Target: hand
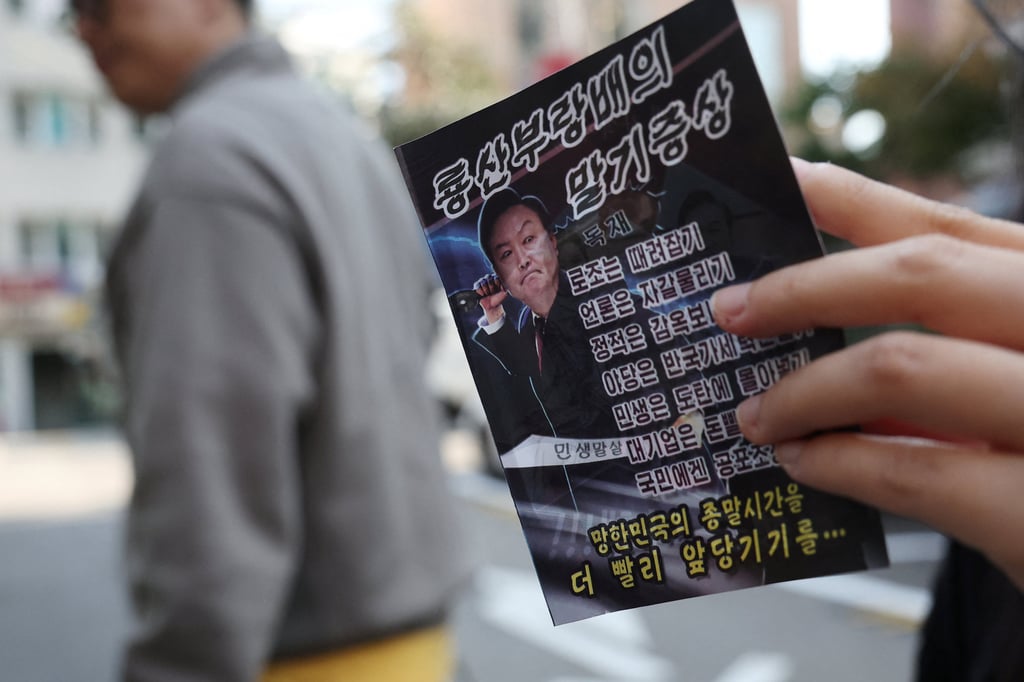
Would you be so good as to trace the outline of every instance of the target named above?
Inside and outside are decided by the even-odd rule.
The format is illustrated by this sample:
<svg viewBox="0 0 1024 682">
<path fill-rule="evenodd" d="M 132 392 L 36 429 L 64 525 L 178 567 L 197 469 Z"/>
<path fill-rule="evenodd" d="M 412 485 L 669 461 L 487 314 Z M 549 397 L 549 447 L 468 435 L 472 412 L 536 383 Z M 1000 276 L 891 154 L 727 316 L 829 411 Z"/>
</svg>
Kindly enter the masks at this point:
<svg viewBox="0 0 1024 682">
<path fill-rule="evenodd" d="M 474 285 L 474 290 L 480 298 L 480 304 L 489 323 L 493 324 L 504 316 L 503 302 L 508 296 L 499 277 L 495 274 L 490 274 L 478 280 Z"/>
<path fill-rule="evenodd" d="M 795 480 L 899 514 L 917 518 L 983 552 L 1024 590 L 1024 379 L 1024 225 L 981 217 L 965 210 L 927 200 L 826 164 L 792 163 L 817 226 L 862 248 L 788 267 L 753 282 L 717 291 L 712 302 L 717 322 L 725 330 L 743 336 L 768 336 L 814 327 L 838 327 L 908 322 L 938 333 L 888 332 L 824 357 L 786 376 L 769 390 L 742 403 L 737 413 L 744 435 L 755 443 L 777 443 L 776 458 Z M 865 431 L 817 434 L 823 430 L 857 425 Z"/>
</svg>

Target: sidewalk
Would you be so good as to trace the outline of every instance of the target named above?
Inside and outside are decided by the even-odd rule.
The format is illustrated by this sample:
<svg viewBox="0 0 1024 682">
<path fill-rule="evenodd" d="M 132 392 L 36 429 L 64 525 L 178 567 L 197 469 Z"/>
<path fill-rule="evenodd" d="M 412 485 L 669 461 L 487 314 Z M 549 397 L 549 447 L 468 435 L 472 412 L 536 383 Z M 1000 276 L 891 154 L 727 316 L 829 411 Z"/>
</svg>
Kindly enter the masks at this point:
<svg viewBox="0 0 1024 682">
<path fill-rule="evenodd" d="M 114 430 L 96 431 L 71 431 L 0 433 L 0 522 L 30 520 L 63 520 L 82 515 L 123 508 L 130 494 L 132 483 L 132 472 L 126 444 Z M 471 434 L 456 430 L 444 434 L 441 447 L 445 464 L 449 472 L 457 474 L 479 470 L 481 454 Z"/>
<path fill-rule="evenodd" d="M 35 520 L 57 520 L 124 507 L 130 493 L 132 482 L 131 468 L 125 445 L 115 433 L 107 431 L 89 432 L 69 432 L 0 433 L 0 521 Z"/>
</svg>

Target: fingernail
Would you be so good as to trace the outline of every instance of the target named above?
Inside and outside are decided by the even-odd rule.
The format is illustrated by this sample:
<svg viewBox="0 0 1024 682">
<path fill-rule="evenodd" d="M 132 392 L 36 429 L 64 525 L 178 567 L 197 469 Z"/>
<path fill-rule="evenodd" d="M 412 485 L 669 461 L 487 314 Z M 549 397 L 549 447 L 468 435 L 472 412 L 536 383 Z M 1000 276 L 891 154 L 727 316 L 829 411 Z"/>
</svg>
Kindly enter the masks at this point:
<svg viewBox="0 0 1024 682">
<path fill-rule="evenodd" d="M 790 441 L 778 444 L 774 448 L 775 458 L 781 466 L 788 470 L 793 468 L 797 465 L 804 448 L 804 441 Z"/>
<path fill-rule="evenodd" d="M 745 435 L 751 435 L 751 430 L 756 426 L 761 404 L 761 396 L 757 395 L 747 399 L 741 403 L 736 410 L 736 415 L 739 426 Z"/>
<path fill-rule="evenodd" d="M 803 174 L 809 173 L 813 171 L 818 167 L 829 166 L 830 162 L 811 162 L 798 157 L 790 157 L 790 162 L 795 174 L 799 177 Z"/>
<path fill-rule="evenodd" d="M 746 308 L 750 284 L 741 284 L 724 288 L 717 291 L 711 296 L 711 307 L 718 326 L 723 326 L 741 315 Z"/>
</svg>

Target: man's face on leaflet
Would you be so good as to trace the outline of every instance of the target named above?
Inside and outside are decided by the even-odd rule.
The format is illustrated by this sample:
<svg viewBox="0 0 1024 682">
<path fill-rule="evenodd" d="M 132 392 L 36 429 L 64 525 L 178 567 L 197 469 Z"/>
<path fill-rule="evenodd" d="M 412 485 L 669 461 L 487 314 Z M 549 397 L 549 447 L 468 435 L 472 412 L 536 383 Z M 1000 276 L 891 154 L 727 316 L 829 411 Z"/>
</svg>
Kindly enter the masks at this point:
<svg viewBox="0 0 1024 682">
<path fill-rule="evenodd" d="M 496 222 L 489 245 L 496 272 L 509 294 L 523 302 L 538 314 L 545 315 L 550 308 L 557 292 L 559 271 L 557 245 L 554 235 L 548 232 L 538 214 L 532 209 L 523 205 L 515 205 L 503 213 Z"/>
</svg>

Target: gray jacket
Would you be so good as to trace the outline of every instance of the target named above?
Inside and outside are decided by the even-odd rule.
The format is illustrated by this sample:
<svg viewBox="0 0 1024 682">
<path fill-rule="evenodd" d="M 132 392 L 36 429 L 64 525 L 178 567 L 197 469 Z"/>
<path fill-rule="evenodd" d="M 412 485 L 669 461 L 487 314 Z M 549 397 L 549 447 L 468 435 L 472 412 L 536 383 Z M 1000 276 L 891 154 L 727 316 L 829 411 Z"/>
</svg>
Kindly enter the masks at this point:
<svg viewBox="0 0 1024 682">
<path fill-rule="evenodd" d="M 433 284 L 416 219 L 389 152 L 371 142 L 352 120 L 296 76 L 282 48 L 268 38 L 251 37 L 218 56 L 196 73 L 174 111 L 174 125 L 159 147 L 111 257 L 107 286 L 115 341 L 127 391 L 126 431 L 138 476 L 128 516 L 127 567 L 138 622 L 125 661 L 125 677 L 132 680 L 252 680 L 269 657 L 316 652 L 439 620 L 463 574 L 439 453 L 435 412 L 422 383 L 428 332 L 426 289 Z"/>
</svg>

